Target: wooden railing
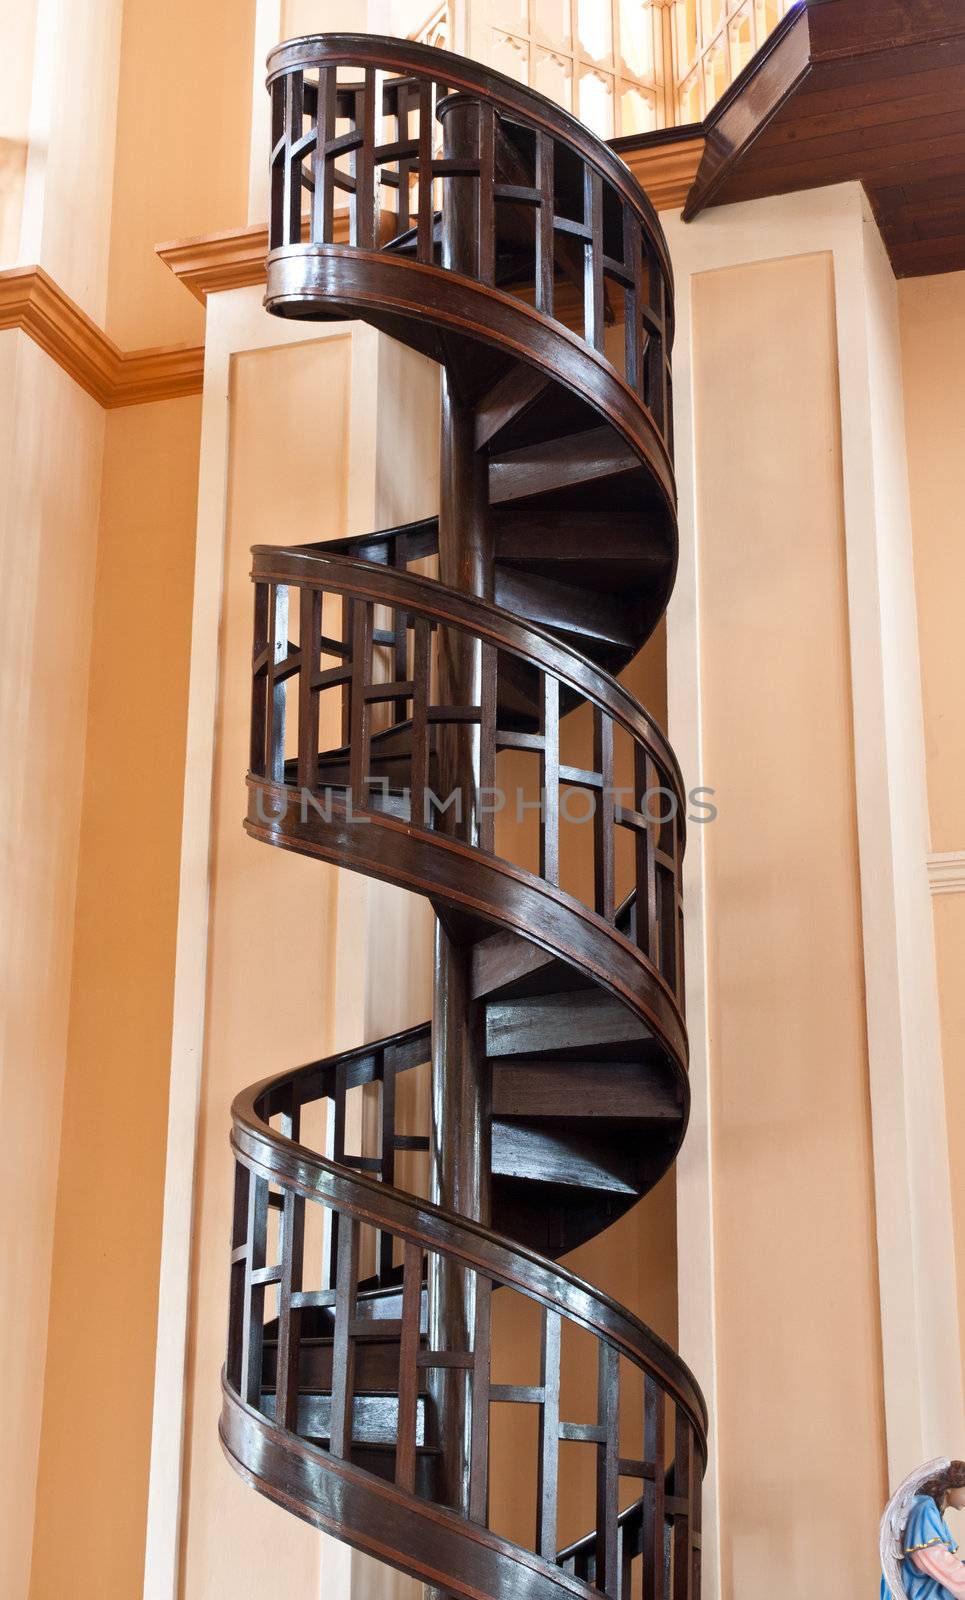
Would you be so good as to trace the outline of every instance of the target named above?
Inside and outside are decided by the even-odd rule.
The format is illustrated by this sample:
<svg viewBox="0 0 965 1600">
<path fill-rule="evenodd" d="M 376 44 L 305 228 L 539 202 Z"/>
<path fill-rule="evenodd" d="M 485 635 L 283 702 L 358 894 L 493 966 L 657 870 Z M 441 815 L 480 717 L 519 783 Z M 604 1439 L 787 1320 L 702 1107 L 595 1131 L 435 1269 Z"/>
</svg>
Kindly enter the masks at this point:
<svg viewBox="0 0 965 1600">
<path fill-rule="evenodd" d="M 687 1366 L 631 1313 L 548 1259 L 606 1227 L 670 1167 L 688 1118 L 681 901 L 686 795 L 665 735 L 619 681 L 569 642 L 580 636 L 607 666 L 629 661 L 667 604 L 676 553 L 670 399 L 673 276 L 658 220 L 621 160 L 570 116 L 527 88 L 435 48 L 360 35 L 296 40 L 273 51 L 270 249 L 266 306 L 278 315 L 363 318 L 444 365 L 448 430 L 439 518 L 326 546 L 256 546 L 248 832 L 428 896 L 440 922 L 437 991 L 460 1021 L 447 1037 L 427 1026 L 288 1072 L 238 1096 L 232 1112 L 236 1176 L 222 1442 L 239 1473 L 289 1509 L 460 1600 L 521 1594 L 528 1600 L 698 1600 L 706 1409 Z M 533 1526 L 504 1536 L 491 1525 L 492 1407 L 534 1418 Z M 448 1190 L 448 1209 L 426 1200 L 463 1121 L 498 1189 L 476 1210 L 471 1181 Z M 530 1372 L 494 1368 L 494 1315 L 518 1300 L 538 1316 L 536 1363 Z M 573 1543 L 573 1482 L 589 1455 L 596 1487 L 594 1532 Z M 455 1062 L 475 1075 L 472 1114 L 456 1096 L 428 1116 L 429 1055 L 436 1098 Z M 539 1030 L 540 1100 L 498 1097 L 529 1056 Z M 539 548 L 522 573 L 503 542 L 510 505 Z M 537 1122 L 546 1161 L 514 1166 L 510 1137 Z M 497 1217 L 516 1241 L 469 1217 Z M 610 565 L 587 574 L 598 542 Z M 424 574 L 437 555 L 444 582 Z"/>
<path fill-rule="evenodd" d="M 520 797 L 496 786 L 498 753 L 517 749 L 539 758 L 538 799 L 521 801 L 537 816 L 539 878 L 553 886 L 561 885 L 561 817 L 577 790 L 588 799 L 581 814 L 592 814 L 593 897 L 588 907 L 608 924 L 616 925 L 618 833 L 624 830 L 632 839 L 634 905 L 629 935 L 680 1006 L 683 991 L 682 872 L 686 801 L 679 769 L 663 734 L 619 683 L 553 636 L 507 612 L 412 574 L 316 552 L 257 547 L 253 553 L 256 603 L 250 770 L 253 777 L 295 790 L 294 807 L 311 804 L 329 818 L 334 807 L 362 819 L 375 812 L 399 816 L 415 830 L 430 830 L 453 804 L 461 814 L 478 807 L 478 847 L 495 853 L 497 814 L 520 805 Z M 439 637 L 450 629 L 480 640 L 479 699 L 470 705 L 440 705 L 434 696 Z M 482 786 L 478 795 L 443 792 L 433 764 L 434 737 L 444 728 L 478 729 Z M 560 714 L 563 703 L 569 712 L 586 705 L 592 718 L 592 766 L 571 766 L 561 756 Z M 525 691 L 539 712 L 500 718 L 501 686 L 514 669 L 526 671 Z M 321 730 L 340 730 L 335 755 L 323 756 Z M 625 772 L 617 782 L 618 754 Z"/>
<path fill-rule="evenodd" d="M 706 1452 L 704 1403 L 688 1369 L 652 1332 L 608 1297 L 517 1244 L 357 1172 L 313 1153 L 300 1142 L 306 1108 L 321 1098 L 338 1097 L 365 1052 L 356 1052 L 336 1063 L 316 1063 L 248 1090 L 234 1102 L 232 1135 L 236 1167 L 227 1370 L 229 1409 L 224 1428 L 230 1446 L 232 1393 L 272 1423 L 340 1462 L 356 1461 L 373 1441 L 393 1446 L 391 1477 L 405 1494 L 432 1501 L 431 1461 L 438 1425 L 426 1379 L 434 1372 L 460 1372 L 471 1389 L 470 1519 L 488 1524 L 491 1406 L 533 1407 L 537 1421 L 537 1503 L 531 1550 L 614 1600 L 690 1600 L 700 1547 L 700 1485 Z M 496 1384 L 491 1375 L 493 1292 L 520 1294 L 539 1307 L 540 1376 L 536 1384 Z M 429 1349 L 424 1291 L 429 1259 L 434 1254 L 468 1274 L 473 1324 L 466 1348 Z M 595 1455 L 596 1525 L 593 1536 L 560 1552 L 557 1510 L 565 1469 L 561 1444 L 582 1444 Z M 398 1373 L 388 1415 L 380 1421 L 355 1381 L 361 1349 L 376 1338 L 398 1340 Z M 568 1420 L 559 1404 L 568 1362 L 586 1370 L 585 1346 L 566 1352 L 567 1325 L 593 1336 L 597 1394 L 594 1420 Z M 364 1262 L 393 1260 L 395 1299 L 374 1295 Z M 266 1333 L 274 1339 L 273 1384 L 264 1382 Z M 409 1039 L 407 1062 L 425 1053 L 418 1030 Z M 640 1498 L 624 1509 L 625 1483 L 643 1486 Z M 266 1292 L 277 1296 L 277 1319 L 266 1324 Z"/>
<path fill-rule="evenodd" d="M 440 213 L 467 207 L 476 220 L 474 261 L 457 265 L 481 285 L 500 288 L 503 257 L 511 252 L 514 263 L 509 293 L 529 301 L 543 317 L 576 327 L 587 345 L 612 365 L 643 403 L 668 450 L 671 436 L 670 349 L 672 338 L 672 272 L 656 216 L 621 160 L 569 114 L 512 80 L 437 48 L 357 36 L 291 41 L 269 57 L 272 115 L 270 252 L 336 250 L 336 212 L 349 207 L 349 249 L 360 252 L 404 250 L 424 268 L 452 268 L 441 241 L 454 231 L 436 224 Z M 460 109 L 472 124 L 448 141 L 447 124 Z M 529 266 L 519 273 L 521 238 Z M 618 343 L 606 336 L 608 327 L 623 331 Z"/>
</svg>

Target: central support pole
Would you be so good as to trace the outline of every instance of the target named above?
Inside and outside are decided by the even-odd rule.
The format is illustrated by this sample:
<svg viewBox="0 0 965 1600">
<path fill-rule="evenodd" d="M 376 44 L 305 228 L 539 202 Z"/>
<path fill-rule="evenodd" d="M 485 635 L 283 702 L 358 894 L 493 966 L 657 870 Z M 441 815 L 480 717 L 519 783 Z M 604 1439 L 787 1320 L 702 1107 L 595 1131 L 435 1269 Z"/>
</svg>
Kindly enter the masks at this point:
<svg viewBox="0 0 965 1600">
<path fill-rule="evenodd" d="M 433 1019 L 432 1096 L 432 1199 L 447 1209 L 486 1224 L 490 1219 L 490 1110 L 482 1006 L 471 998 L 472 945 L 454 926 L 438 921 L 436 930 Z M 488 463 L 475 444 L 475 408 L 459 395 L 455 373 L 443 368 L 439 554 L 439 581 L 480 598 L 492 597 L 493 547 L 489 514 Z M 480 843 L 481 731 L 478 721 L 438 726 L 438 795 L 446 808 L 437 818 L 437 829 L 472 846 Z M 430 1386 L 442 1456 L 437 1497 L 466 1516 L 470 1506 L 471 1410 L 470 1372 L 456 1367 L 434 1370 Z M 474 1347 L 475 1277 L 464 1269 L 430 1255 L 429 1332 L 432 1349 L 466 1353 Z M 482 697 L 482 645 L 467 635 L 440 628 L 437 659 L 439 704 L 462 707 L 480 706 Z M 478 179 L 463 177 L 447 180 L 443 226 L 444 265 L 475 275 L 478 245 Z M 444 146 L 446 156 L 472 159 L 476 151 L 478 106 L 454 96 L 443 110 Z"/>
</svg>

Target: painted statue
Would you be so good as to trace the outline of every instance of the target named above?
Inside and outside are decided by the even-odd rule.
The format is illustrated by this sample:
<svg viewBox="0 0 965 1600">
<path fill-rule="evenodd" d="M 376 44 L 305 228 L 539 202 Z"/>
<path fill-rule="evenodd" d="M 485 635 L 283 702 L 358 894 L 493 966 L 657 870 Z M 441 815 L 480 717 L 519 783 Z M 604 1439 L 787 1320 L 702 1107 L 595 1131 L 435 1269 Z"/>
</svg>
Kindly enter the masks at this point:
<svg viewBox="0 0 965 1600">
<path fill-rule="evenodd" d="M 880 1548 L 883 1573 L 879 1600 L 965 1600 L 965 1563 L 957 1557 L 958 1546 L 944 1518 L 947 1508 L 965 1509 L 965 1461 L 938 1458 L 923 1465 L 902 1482 L 885 1509 L 880 1526 Z"/>
</svg>

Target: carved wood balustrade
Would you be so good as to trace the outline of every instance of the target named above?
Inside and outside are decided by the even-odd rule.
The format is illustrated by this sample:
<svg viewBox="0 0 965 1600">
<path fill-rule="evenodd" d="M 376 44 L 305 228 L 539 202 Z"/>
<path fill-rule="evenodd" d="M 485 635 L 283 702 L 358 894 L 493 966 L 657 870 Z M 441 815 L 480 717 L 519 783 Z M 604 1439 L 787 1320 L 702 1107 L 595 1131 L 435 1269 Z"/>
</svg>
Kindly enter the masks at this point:
<svg viewBox="0 0 965 1600">
<path fill-rule="evenodd" d="M 497 1600 L 698 1600 L 706 1409 L 686 1364 L 632 1313 L 557 1262 L 634 1206 L 670 1168 L 686 1130 L 689 1102 L 684 1004 L 682 874 L 687 798 L 667 737 L 618 677 L 654 632 L 672 591 L 677 555 L 671 412 L 672 270 L 658 218 L 618 157 L 567 113 L 524 86 L 446 52 L 403 41 L 348 34 L 288 41 L 269 57 L 272 128 L 267 310 L 284 317 L 362 319 L 442 367 L 442 466 L 439 516 L 318 545 L 273 527 L 253 552 L 254 620 L 247 828 L 250 837 L 398 885 L 427 897 L 437 918 L 432 1022 L 266 1079 L 234 1100 L 235 1187 L 221 1437 L 229 1461 L 251 1485 L 289 1511 L 423 1581 L 435 1595 Z M 500 1417 L 531 1428 L 532 1525 L 497 1526 Z M 511 1364 L 504 1335 L 507 1314 L 534 1317 L 531 1370 Z M 336 215 L 349 208 L 348 243 L 336 243 Z"/>
</svg>

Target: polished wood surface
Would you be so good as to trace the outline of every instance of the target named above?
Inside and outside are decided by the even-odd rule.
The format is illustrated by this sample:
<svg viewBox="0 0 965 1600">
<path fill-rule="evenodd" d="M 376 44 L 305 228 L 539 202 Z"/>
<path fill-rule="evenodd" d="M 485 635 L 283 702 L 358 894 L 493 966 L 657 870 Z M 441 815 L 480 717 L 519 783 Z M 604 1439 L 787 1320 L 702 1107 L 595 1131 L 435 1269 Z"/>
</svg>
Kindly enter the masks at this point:
<svg viewBox="0 0 965 1600">
<path fill-rule="evenodd" d="M 254 1487 L 303 1518 L 423 1580 L 437 1596 L 606 1595 L 613 1600 L 698 1600 L 706 1412 L 693 1375 L 665 1344 L 616 1302 L 555 1264 L 558 1257 L 606 1228 L 667 1172 L 685 1134 L 689 1103 L 681 928 L 686 789 L 666 736 L 612 673 L 635 655 L 664 611 L 676 565 L 670 388 L 672 281 L 656 216 L 612 152 L 540 96 L 442 52 L 365 36 L 300 40 L 273 53 L 272 218 L 266 305 L 276 316 L 359 317 L 439 361 L 443 374 L 440 516 L 319 546 L 256 546 L 248 828 L 251 837 L 421 892 L 438 915 L 432 1024 L 278 1075 L 239 1096 L 233 1109 L 236 1192 L 221 1437 L 230 1462 Z M 526 1407 L 535 1420 L 534 1517 L 528 1540 L 513 1544 L 488 1527 L 491 1407 Z M 494 1375 L 494 1297 L 520 1295 L 538 1311 L 539 1381 L 501 1383 Z M 496 772 L 504 752 L 535 763 L 541 796 L 530 860 L 495 827 Z M 558 1509 L 575 1450 L 592 1453 L 596 1490 L 584 1538 L 561 1550 Z M 560 846 L 568 796 L 591 802 L 586 895 L 566 888 Z M 576 1419 L 564 1404 L 576 1330 L 595 1379 L 595 1408 Z M 350 1098 L 365 1090 L 379 1107 L 365 1145 L 349 1146 Z M 579 766 L 567 748 L 566 721 L 582 709 L 589 736 Z M 402 1120 L 412 1081 L 429 1088 L 425 1122 Z M 336 238 L 335 193 L 350 195 L 349 237 Z M 632 868 L 629 898 L 616 871 L 623 843 Z"/>
<path fill-rule="evenodd" d="M 965 7 L 951 0 L 801 0 L 719 102 L 705 123 L 706 147 L 683 215 L 691 220 L 707 207 L 851 180 L 864 183 L 897 277 L 965 268 Z"/>
</svg>

